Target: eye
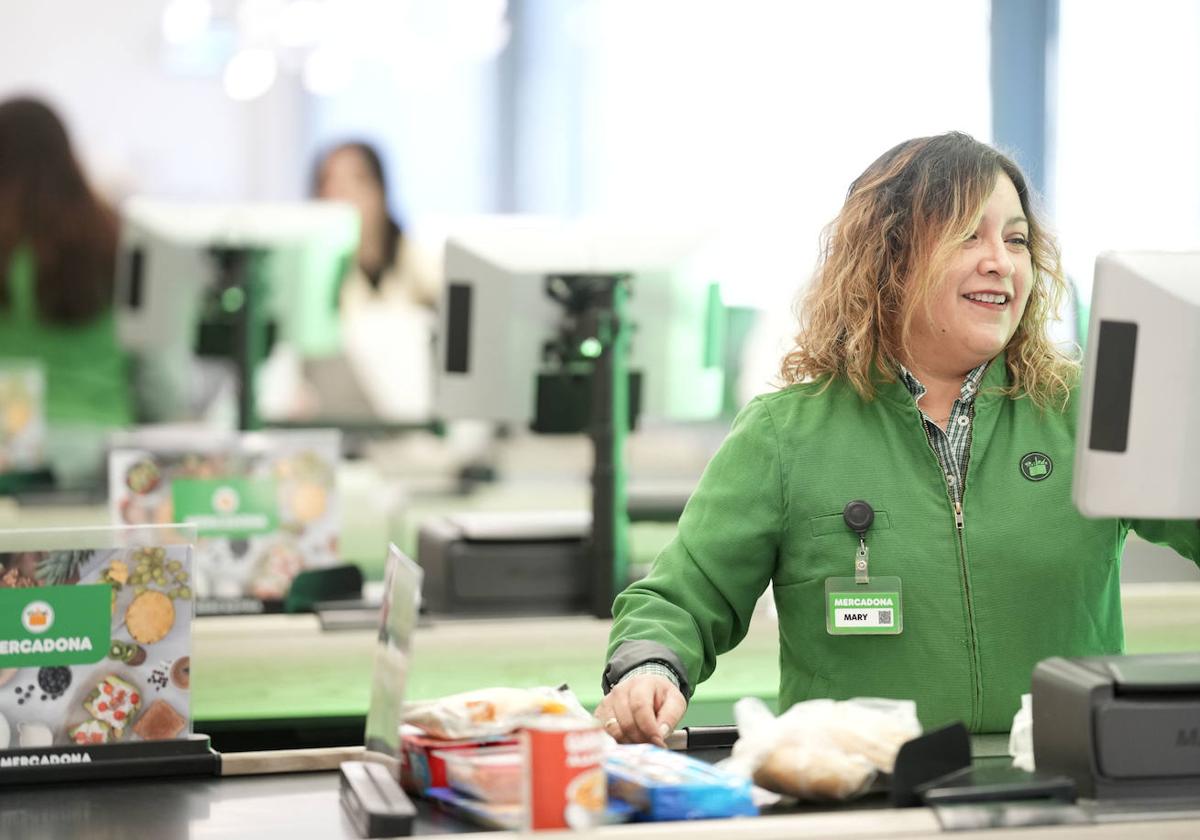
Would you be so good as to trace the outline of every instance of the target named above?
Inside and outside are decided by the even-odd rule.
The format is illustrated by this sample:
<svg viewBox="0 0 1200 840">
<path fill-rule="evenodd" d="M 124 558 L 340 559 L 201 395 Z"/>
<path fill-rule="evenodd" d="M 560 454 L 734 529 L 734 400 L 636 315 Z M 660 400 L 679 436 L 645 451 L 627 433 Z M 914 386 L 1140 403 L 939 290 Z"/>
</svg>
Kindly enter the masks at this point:
<svg viewBox="0 0 1200 840">
<path fill-rule="evenodd" d="M 965 237 L 963 241 L 964 244 L 969 244 L 978 241 L 979 237 L 978 232 L 973 232 Z"/>
<path fill-rule="evenodd" d="M 1020 247 L 1027 248 L 1029 244 L 1029 241 L 1027 236 L 1023 234 L 1014 234 L 1009 237 L 1007 241 L 1011 244 Z"/>
</svg>

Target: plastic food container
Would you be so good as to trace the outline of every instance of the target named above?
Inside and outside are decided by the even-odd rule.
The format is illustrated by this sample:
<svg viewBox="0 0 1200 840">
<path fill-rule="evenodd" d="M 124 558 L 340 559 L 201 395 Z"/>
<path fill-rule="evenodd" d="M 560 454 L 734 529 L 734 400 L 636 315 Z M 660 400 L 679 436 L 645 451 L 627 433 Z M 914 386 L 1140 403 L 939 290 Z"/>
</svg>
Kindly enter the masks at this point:
<svg viewBox="0 0 1200 840">
<path fill-rule="evenodd" d="M 753 802 L 749 782 L 692 757 L 646 744 L 620 745 L 606 756 L 605 767 L 608 777 L 608 791 L 610 798 L 625 801 L 639 812 L 639 819 L 654 821 L 716 818 L 758 814 Z"/>
<path fill-rule="evenodd" d="M 433 754 L 445 763 L 447 781 L 450 787 L 459 792 L 492 803 L 520 803 L 522 795 L 522 757 L 519 748 L 506 746 L 470 750 L 438 751 Z"/>
</svg>

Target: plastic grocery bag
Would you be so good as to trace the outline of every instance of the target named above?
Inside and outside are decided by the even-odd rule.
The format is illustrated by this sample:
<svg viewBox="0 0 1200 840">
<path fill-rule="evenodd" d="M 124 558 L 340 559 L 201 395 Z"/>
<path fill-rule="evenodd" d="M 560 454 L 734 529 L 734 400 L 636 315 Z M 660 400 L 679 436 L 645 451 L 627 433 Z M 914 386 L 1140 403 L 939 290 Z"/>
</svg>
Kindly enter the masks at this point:
<svg viewBox="0 0 1200 840">
<path fill-rule="evenodd" d="M 1032 736 L 1032 703 L 1030 694 L 1023 694 L 1021 698 L 1021 706 L 1015 715 L 1010 732 L 1009 747 L 1009 753 L 1013 758 L 1013 766 L 1031 773 L 1035 770 Z"/>
<path fill-rule="evenodd" d="M 900 745 L 921 733 L 914 702 L 865 697 L 844 701 L 820 699 L 798 703 L 777 719 L 758 698 L 745 698 L 735 703 L 735 716 L 740 736 L 728 765 L 763 788 L 803 799 L 848 799 L 867 791 L 879 771 L 891 773 Z"/>
</svg>

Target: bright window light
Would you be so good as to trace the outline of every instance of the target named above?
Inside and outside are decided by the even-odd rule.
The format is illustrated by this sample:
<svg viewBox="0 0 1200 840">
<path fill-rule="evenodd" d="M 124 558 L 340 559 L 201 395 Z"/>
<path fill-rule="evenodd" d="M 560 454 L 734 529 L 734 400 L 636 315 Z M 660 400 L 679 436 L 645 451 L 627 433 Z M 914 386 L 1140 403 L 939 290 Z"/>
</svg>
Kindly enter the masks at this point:
<svg viewBox="0 0 1200 840">
<path fill-rule="evenodd" d="M 223 81 L 226 94 L 232 99 L 240 101 L 249 101 L 264 95 L 273 85 L 277 75 L 277 62 L 273 51 L 261 48 L 243 49 L 231 58 L 225 68 Z"/>
<path fill-rule="evenodd" d="M 1090 298 L 1095 255 L 1103 249 L 1193 249 L 1200 246 L 1200 3 L 1171 0 L 1146 0 L 1134 7 L 1110 0 L 1060 0 L 1059 80 L 1054 185 L 1055 213 L 1063 246 L 1065 267 L 1086 298 Z"/>
<path fill-rule="evenodd" d="M 820 229 L 835 215 L 853 178 L 891 145 L 911 137 L 959 128 L 986 142 L 991 138 L 988 0 L 846 0 L 818 3 L 759 0 L 592 0 L 580 6 L 574 32 L 581 44 L 560 51 L 564 72 L 583 55 L 581 107 L 573 110 L 549 103 L 529 110 L 540 120 L 575 120 L 556 131 L 531 132 L 550 145 L 562 137 L 578 137 L 579 149 L 573 157 L 577 183 L 561 193 L 569 206 L 533 206 L 528 210 L 625 216 L 635 213 L 721 226 L 734 238 L 743 281 L 726 294 L 735 302 L 776 308 L 812 272 Z M 528 161 L 551 160 L 551 152 L 525 149 Z M 544 66 L 538 75 L 555 74 L 554 66 Z"/>
<path fill-rule="evenodd" d="M 212 8 L 209 0 L 170 0 L 163 11 L 161 27 L 164 40 L 171 45 L 184 45 L 194 42 L 205 34 L 212 16 Z"/>
</svg>

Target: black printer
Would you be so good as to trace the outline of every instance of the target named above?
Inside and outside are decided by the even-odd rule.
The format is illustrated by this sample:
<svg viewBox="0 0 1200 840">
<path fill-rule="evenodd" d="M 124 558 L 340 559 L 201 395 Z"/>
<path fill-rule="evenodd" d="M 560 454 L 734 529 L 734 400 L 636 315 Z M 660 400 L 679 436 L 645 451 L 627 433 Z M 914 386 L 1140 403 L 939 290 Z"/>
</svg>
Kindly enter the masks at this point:
<svg viewBox="0 0 1200 840">
<path fill-rule="evenodd" d="M 1157 655 L 1113 656 L 1075 659 L 1051 658 L 1037 664 L 1032 679 L 1033 746 L 1037 771 L 1060 773 L 1074 778 L 1080 796 L 1098 799 L 1200 798 L 1200 652 Z"/>
</svg>

